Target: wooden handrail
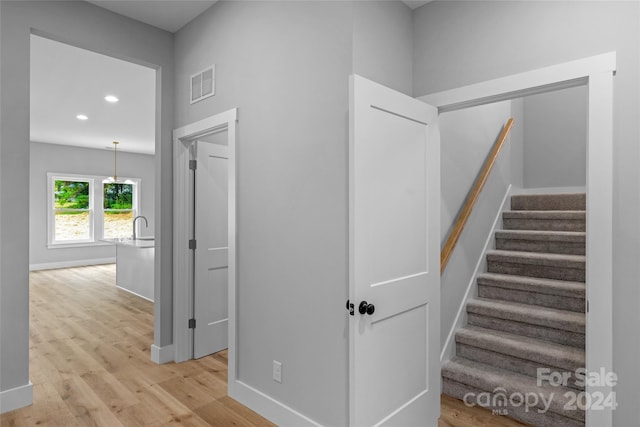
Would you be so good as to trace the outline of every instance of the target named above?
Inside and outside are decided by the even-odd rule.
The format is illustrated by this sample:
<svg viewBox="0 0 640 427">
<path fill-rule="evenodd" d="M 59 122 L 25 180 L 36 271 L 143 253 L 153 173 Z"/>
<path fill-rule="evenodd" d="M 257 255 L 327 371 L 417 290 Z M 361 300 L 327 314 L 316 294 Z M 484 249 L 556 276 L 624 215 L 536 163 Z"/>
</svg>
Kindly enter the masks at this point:
<svg viewBox="0 0 640 427">
<path fill-rule="evenodd" d="M 467 197 L 463 207 L 457 216 L 453 227 L 445 243 L 441 252 L 441 273 L 444 272 L 450 257 L 465 226 L 490 173 L 492 169 L 504 143 L 508 136 L 514 122 L 514 118 L 509 118 L 502 131 L 498 139 L 493 146 L 488 158 L 486 160 Z"/>
</svg>

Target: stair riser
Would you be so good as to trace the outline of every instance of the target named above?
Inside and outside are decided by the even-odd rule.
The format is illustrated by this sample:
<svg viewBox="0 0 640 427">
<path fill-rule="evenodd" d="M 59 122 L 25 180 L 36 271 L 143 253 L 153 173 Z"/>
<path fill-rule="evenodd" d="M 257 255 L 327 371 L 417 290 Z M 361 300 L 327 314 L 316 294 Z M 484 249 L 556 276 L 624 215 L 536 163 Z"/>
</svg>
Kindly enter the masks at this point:
<svg viewBox="0 0 640 427">
<path fill-rule="evenodd" d="M 514 418 L 524 422 L 532 424 L 538 427 L 584 427 L 584 422 L 575 419 L 562 416 L 553 412 L 539 413 L 534 407 L 526 411 L 526 405 L 516 406 L 508 405 L 510 406 L 488 406 L 487 409 L 496 410 L 508 410 L 508 417 Z M 443 393 L 458 399 L 482 406 L 483 401 L 478 402 L 474 397 L 481 396 L 482 390 L 451 380 L 447 378 L 443 378 Z M 497 403 L 504 401 L 498 398 L 494 401 Z M 495 400 L 491 398 L 491 403 Z"/>
<path fill-rule="evenodd" d="M 555 219 L 551 220 L 541 219 L 503 218 L 503 228 L 509 230 L 530 230 L 563 231 L 572 231 L 585 232 L 585 220 L 561 220 Z"/>
<path fill-rule="evenodd" d="M 561 254 L 580 255 L 585 255 L 585 246 L 584 242 L 570 242 L 552 241 L 530 240 L 526 240 L 506 239 L 496 238 L 496 249 L 501 250 L 532 252 Z"/>
<path fill-rule="evenodd" d="M 511 209 L 514 210 L 586 210 L 586 198 L 585 194 L 558 194 L 556 195 L 514 195 L 511 199 Z"/>
<path fill-rule="evenodd" d="M 581 298 L 575 298 L 517 290 L 513 289 L 478 284 L 478 296 L 482 298 L 494 299 L 521 303 L 577 312 L 585 312 L 585 300 Z"/>
<path fill-rule="evenodd" d="M 487 260 L 487 264 L 488 272 L 493 273 L 507 274 L 532 277 L 555 279 L 581 282 L 585 282 L 585 273 L 584 269 L 527 264 L 523 264 L 515 262 L 508 262 Z"/>
<path fill-rule="evenodd" d="M 577 387 L 575 383 L 575 375 L 576 369 L 583 367 L 576 365 L 569 368 L 558 368 L 533 361 L 523 359 L 513 356 L 492 351 L 458 342 L 456 345 L 456 356 L 468 359 L 503 369 L 537 378 L 537 368 L 549 368 L 553 372 L 568 372 L 569 377 L 566 385 L 580 391 L 584 390 L 584 386 Z"/>
<path fill-rule="evenodd" d="M 575 332 L 543 326 L 492 317 L 485 316 L 474 313 L 467 313 L 468 324 L 472 325 L 516 334 L 540 339 L 580 348 L 585 348 L 585 337 L 584 333 Z"/>
</svg>

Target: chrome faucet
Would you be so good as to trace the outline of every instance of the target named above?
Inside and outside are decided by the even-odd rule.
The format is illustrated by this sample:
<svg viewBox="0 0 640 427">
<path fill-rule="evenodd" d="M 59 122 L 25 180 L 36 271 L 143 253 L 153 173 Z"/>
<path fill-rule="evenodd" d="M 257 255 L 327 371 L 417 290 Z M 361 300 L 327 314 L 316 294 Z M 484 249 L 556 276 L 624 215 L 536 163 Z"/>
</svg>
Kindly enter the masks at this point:
<svg viewBox="0 0 640 427">
<path fill-rule="evenodd" d="M 140 218 L 144 219 L 146 229 L 147 227 L 148 229 L 148 223 L 147 218 L 141 215 L 136 217 L 135 217 L 133 221 L 133 240 L 135 240 L 137 239 L 136 234 L 136 220 L 140 219 Z"/>
</svg>

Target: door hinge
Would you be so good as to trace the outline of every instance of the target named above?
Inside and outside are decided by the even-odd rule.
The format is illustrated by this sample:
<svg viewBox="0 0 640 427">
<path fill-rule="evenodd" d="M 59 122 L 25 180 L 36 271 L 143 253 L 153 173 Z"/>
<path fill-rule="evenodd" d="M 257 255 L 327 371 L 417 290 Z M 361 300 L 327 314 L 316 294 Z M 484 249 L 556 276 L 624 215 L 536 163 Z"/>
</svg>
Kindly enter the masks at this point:
<svg viewBox="0 0 640 427">
<path fill-rule="evenodd" d="M 197 168 L 197 160 L 189 160 L 189 169 L 192 170 L 196 170 Z"/>
<path fill-rule="evenodd" d="M 196 327 L 196 319 L 194 318 L 188 320 L 188 328 L 191 329 L 195 329 Z"/>
<path fill-rule="evenodd" d="M 588 314 L 589 310 L 589 300 L 587 300 L 586 303 L 586 311 Z"/>
<path fill-rule="evenodd" d="M 189 249 L 191 250 L 195 250 L 196 248 L 196 241 L 195 239 L 191 239 L 190 241 L 189 239 Z"/>
</svg>

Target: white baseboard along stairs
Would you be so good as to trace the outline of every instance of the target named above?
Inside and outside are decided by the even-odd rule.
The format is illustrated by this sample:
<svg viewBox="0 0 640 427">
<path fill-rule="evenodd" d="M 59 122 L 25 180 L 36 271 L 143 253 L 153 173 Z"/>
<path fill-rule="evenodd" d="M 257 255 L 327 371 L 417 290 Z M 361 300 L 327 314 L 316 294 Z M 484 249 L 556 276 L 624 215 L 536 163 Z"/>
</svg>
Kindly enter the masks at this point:
<svg viewBox="0 0 640 427">
<path fill-rule="evenodd" d="M 466 306 L 468 324 L 456 333 L 456 356 L 442 365 L 443 393 L 473 404 L 483 406 L 495 412 L 540 427 L 571 427 L 584 426 L 585 412 L 571 406 L 570 397 L 585 390 L 579 373 L 585 366 L 585 194 L 550 194 L 546 195 L 516 195 L 511 198 L 511 210 L 503 213 L 503 230 L 495 231 L 496 249 L 487 253 L 487 272 L 477 277 L 478 297 L 469 301 Z M 560 373 L 566 379 L 562 385 L 538 380 L 539 373 Z"/>
</svg>

